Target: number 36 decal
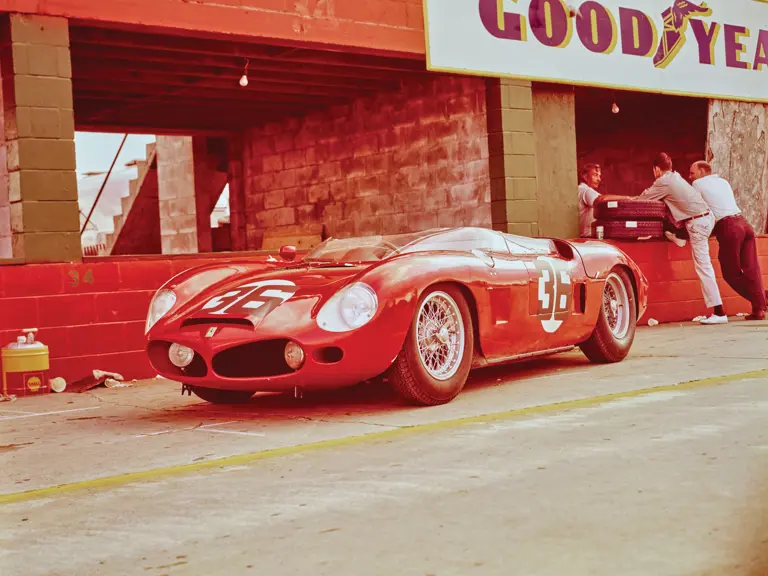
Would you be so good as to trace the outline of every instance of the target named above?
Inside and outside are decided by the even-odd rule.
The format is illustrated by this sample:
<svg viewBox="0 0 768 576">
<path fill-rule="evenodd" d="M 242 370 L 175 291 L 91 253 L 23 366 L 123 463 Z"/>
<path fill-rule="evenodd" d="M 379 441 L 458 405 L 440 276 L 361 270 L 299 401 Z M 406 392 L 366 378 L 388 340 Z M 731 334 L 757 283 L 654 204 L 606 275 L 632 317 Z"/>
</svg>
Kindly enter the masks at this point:
<svg viewBox="0 0 768 576">
<path fill-rule="evenodd" d="M 293 282 L 286 280 L 265 280 L 244 285 L 209 300 L 202 308 L 204 312 L 214 315 L 236 314 L 262 318 L 294 295 L 298 288 Z"/>
<path fill-rule="evenodd" d="M 539 258 L 535 263 L 538 280 L 537 292 L 538 300 L 537 316 L 541 319 L 542 326 L 547 333 L 553 333 L 557 331 L 570 314 L 572 299 L 572 288 L 569 264 L 560 260 L 548 258 Z"/>
</svg>

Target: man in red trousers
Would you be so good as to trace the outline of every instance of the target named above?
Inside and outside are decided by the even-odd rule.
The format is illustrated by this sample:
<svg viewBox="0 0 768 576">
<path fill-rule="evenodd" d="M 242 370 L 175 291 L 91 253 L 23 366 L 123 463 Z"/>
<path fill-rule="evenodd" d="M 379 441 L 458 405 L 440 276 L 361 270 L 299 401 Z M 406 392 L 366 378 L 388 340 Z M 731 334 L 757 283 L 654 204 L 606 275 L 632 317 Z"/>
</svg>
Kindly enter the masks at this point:
<svg viewBox="0 0 768 576">
<path fill-rule="evenodd" d="M 717 220 L 713 231 L 719 243 L 719 259 L 724 280 L 736 292 L 752 304 L 752 313 L 746 318 L 750 320 L 764 320 L 766 315 L 766 295 L 757 253 L 756 236 L 753 228 L 744 217 L 736 202 L 732 187 L 726 180 L 713 173 L 711 165 L 701 160 L 691 166 L 689 175 L 694 188 L 700 192 Z"/>
</svg>

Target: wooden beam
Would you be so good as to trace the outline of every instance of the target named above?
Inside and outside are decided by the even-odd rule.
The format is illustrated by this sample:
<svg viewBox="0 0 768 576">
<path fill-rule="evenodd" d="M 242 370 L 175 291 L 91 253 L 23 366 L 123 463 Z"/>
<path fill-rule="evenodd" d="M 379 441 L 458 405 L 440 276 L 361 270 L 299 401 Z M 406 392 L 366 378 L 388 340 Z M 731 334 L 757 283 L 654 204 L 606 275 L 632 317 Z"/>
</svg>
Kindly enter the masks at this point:
<svg viewBox="0 0 768 576">
<path fill-rule="evenodd" d="M 78 92 L 74 94 L 75 109 L 91 109 L 96 108 L 113 110 L 138 109 L 160 105 L 164 105 L 177 107 L 202 108 L 209 110 L 224 110 L 242 113 L 265 112 L 293 112 L 300 113 L 317 107 L 317 104 L 300 104 L 282 103 L 277 101 L 263 102 L 236 101 L 223 99 L 213 100 L 203 100 L 193 95 L 186 99 L 182 99 L 171 95 L 156 95 L 151 98 L 139 101 L 129 98 L 121 98 L 119 94 L 111 93 Z"/>
<path fill-rule="evenodd" d="M 223 132 L 240 130 L 290 116 L 288 113 L 263 112 L 247 113 L 220 111 L 214 114 L 207 113 L 199 107 L 182 107 L 170 105 L 156 105 L 154 106 L 131 110 L 114 110 L 94 108 L 87 109 L 81 108 L 75 110 L 75 126 L 123 126 L 127 132 L 134 133 L 134 126 L 155 127 L 154 131 L 165 130 L 191 131 L 196 130 L 211 130 Z"/>
<path fill-rule="evenodd" d="M 240 131 L 235 129 L 226 130 L 179 128 L 164 126 L 160 123 L 155 125 L 127 124 L 117 123 L 98 123 L 92 124 L 81 122 L 76 122 L 75 128 L 79 132 L 116 133 L 123 134 L 128 133 L 146 135 L 187 136 L 205 135 L 206 136 L 229 136 Z"/>
<path fill-rule="evenodd" d="M 360 0 L 269 2 L 266 10 L 263 3 L 248 0 L 221 0 L 217 2 L 182 2 L 176 0 L 103 0 L 96 2 L 80 0 L 1 0 L 0 11 L 21 12 L 116 23 L 140 23 L 144 25 L 233 36 L 239 35 L 260 38 L 264 41 L 312 43 L 337 47 L 348 50 L 366 50 L 423 56 L 425 52 L 425 36 L 421 12 L 418 8 L 409 13 L 405 2 L 385 2 L 381 0 L 366 0 L 369 16 L 360 17 Z"/>
<path fill-rule="evenodd" d="M 70 42 L 71 46 L 91 44 L 101 47 L 111 46 L 129 49 L 141 47 L 157 51 L 218 55 L 242 58 L 265 58 L 287 62 L 321 63 L 396 70 L 426 71 L 425 60 L 400 59 L 357 54 L 350 52 L 309 50 L 301 48 L 285 48 L 261 44 L 235 43 L 231 41 L 138 33 L 94 28 L 73 28 L 70 33 Z"/>
<path fill-rule="evenodd" d="M 202 78 L 189 75 L 170 75 L 152 70 L 132 71 L 118 68 L 104 69 L 93 68 L 81 69 L 73 69 L 73 86 L 80 81 L 90 81 L 108 84 L 124 83 L 128 86 L 143 87 L 142 91 L 160 90 L 165 91 L 173 87 L 180 87 L 229 92 L 237 94 L 252 94 L 258 92 L 286 95 L 322 96 L 351 98 L 358 94 L 377 94 L 376 88 L 361 86 L 352 91 L 348 88 L 317 86 L 308 87 L 281 81 L 267 81 L 260 77 L 251 77 L 248 87 L 242 87 L 238 84 L 241 75 L 234 75 L 229 78 Z"/>
<path fill-rule="evenodd" d="M 345 96 L 330 96 L 313 94 L 308 91 L 289 94 L 270 91 L 259 92 L 248 88 L 243 89 L 239 85 L 232 89 L 222 89 L 202 88 L 197 86 L 132 82 L 117 82 L 112 79 L 105 78 L 97 79 L 86 79 L 74 78 L 72 82 L 73 91 L 77 93 L 87 92 L 115 94 L 127 102 L 140 99 L 171 95 L 182 98 L 198 98 L 202 100 L 228 100 L 250 102 L 278 102 L 300 104 L 316 104 L 331 105 L 349 102 L 356 95 L 350 92 Z"/>
<path fill-rule="evenodd" d="M 189 63 L 181 64 L 177 62 L 146 62 L 128 57 L 123 59 L 111 58 L 100 58 L 96 55 L 88 56 L 73 54 L 72 59 L 73 74 L 77 77 L 110 77 L 112 71 L 117 70 L 128 73 L 137 73 L 149 71 L 169 77 L 216 79 L 230 85 L 241 77 L 245 68 L 241 65 L 225 67 L 211 66 Z M 357 78 L 353 76 L 343 77 L 326 76 L 321 74 L 308 74 L 296 73 L 292 67 L 281 66 L 267 72 L 260 68 L 252 68 L 249 61 L 248 70 L 249 78 L 266 83 L 312 86 L 348 90 L 383 91 L 395 89 L 399 83 L 393 78 L 389 80 L 383 79 Z"/>
<path fill-rule="evenodd" d="M 209 27 L 205 29 L 197 30 L 192 34 L 186 29 L 164 26 L 159 26 L 143 20 L 140 24 L 135 22 L 99 21 L 92 18 L 81 18 L 75 17 L 70 19 L 70 29 L 94 28 L 144 33 L 165 36 L 180 36 L 188 38 L 192 36 L 203 39 L 224 40 L 234 43 L 243 43 L 258 44 L 288 48 L 300 48 L 314 50 L 339 50 L 378 57 L 424 60 L 425 49 L 416 52 L 387 50 L 382 46 L 357 46 L 351 49 L 347 46 L 316 42 L 305 36 L 299 39 L 272 37 L 267 38 L 256 35 L 251 30 L 246 34 L 229 31 L 223 34 Z M 0 6 L 5 0 L 0 0 Z M 230 2 L 234 0 L 223 0 Z"/>
<path fill-rule="evenodd" d="M 139 46 L 130 48 L 74 43 L 70 48 L 73 59 L 96 61 L 107 59 L 117 62 L 130 62 L 165 63 L 183 68 L 210 67 L 238 71 L 242 71 L 246 59 L 238 56 L 195 54 L 148 49 Z M 355 66 L 335 63 L 321 64 L 313 63 L 309 64 L 292 61 L 288 69 L 285 62 L 267 57 L 254 58 L 250 56 L 249 69 L 265 72 L 284 72 L 288 70 L 297 74 L 317 75 L 338 78 L 370 79 L 396 81 L 410 77 L 423 77 L 429 74 L 434 77 L 437 73 L 428 73 L 424 70 L 394 70 Z"/>
</svg>

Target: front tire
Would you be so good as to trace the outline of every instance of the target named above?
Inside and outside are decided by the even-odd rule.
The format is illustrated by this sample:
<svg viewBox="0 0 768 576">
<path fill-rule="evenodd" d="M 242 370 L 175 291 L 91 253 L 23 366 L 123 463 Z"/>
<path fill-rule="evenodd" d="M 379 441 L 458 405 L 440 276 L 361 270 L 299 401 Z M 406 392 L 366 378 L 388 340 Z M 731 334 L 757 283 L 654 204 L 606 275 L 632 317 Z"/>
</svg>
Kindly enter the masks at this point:
<svg viewBox="0 0 768 576">
<path fill-rule="evenodd" d="M 636 297 L 629 274 L 624 268 L 614 268 L 607 277 L 604 288 L 601 308 L 598 317 L 596 328 L 588 340 L 579 346 L 587 358 L 594 363 L 614 363 L 622 361 L 628 355 L 635 337 L 637 320 L 637 312 Z"/>
<path fill-rule="evenodd" d="M 194 386 L 189 387 L 193 393 L 201 399 L 214 404 L 243 404 L 248 402 L 255 392 L 234 390 L 224 390 Z"/>
<path fill-rule="evenodd" d="M 437 285 L 428 289 L 419 299 L 412 323 L 401 351 L 387 375 L 396 393 L 408 402 L 428 406 L 444 404 L 453 400 L 463 389 L 470 371 L 473 354 L 473 324 L 469 307 L 460 290 L 453 285 Z"/>
</svg>

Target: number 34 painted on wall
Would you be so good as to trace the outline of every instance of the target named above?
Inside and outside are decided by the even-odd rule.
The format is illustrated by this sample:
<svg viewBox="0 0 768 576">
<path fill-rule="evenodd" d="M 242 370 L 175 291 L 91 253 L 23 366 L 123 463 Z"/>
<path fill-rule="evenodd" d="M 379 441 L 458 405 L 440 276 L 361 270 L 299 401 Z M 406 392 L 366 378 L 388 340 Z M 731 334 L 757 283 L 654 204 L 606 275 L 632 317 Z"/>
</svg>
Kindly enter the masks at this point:
<svg viewBox="0 0 768 576">
<path fill-rule="evenodd" d="M 79 270 L 72 270 L 68 273 L 69 281 L 69 286 L 74 287 L 78 287 L 81 283 L 81 279 Z M 92 270 L 88 269 L 83 276 L 82 283 L 87 284 L 93 284 L 94 282 L 93 274 Z"/>
</svg>

